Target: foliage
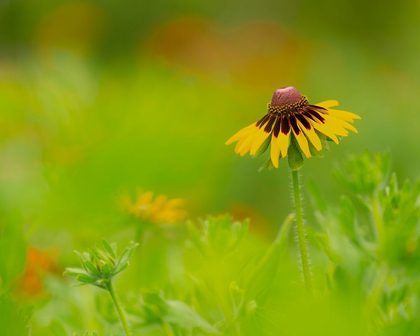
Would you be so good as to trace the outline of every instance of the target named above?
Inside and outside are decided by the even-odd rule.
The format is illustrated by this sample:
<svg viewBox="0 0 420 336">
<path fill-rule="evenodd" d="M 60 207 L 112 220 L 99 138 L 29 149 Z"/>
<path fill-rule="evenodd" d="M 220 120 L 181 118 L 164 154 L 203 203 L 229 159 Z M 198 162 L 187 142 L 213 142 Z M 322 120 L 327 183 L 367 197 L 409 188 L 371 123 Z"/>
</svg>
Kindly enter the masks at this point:
<svg viewBox="0 0 420 336">
<path fill-rule="evenodd" d="M 142 294 L 142 302 L 136 314 L 144 320 L 143 325 L 148 325 L 159 324 L 163 330 L 172 329 L 174 333 L 182 334 L 186 331 L 190 333 L 195 329 L 199 329 L 210 334 L 220 334 L 220 332 L 202 317 L 193 309 L 184 302 L 176 300 L 165 300 L 159 293 L 153 292 Z"/>
<path fill-rule="evenodd" d="M 15 211 L 10 213 L 0 213 L 0 280 L 1 278 L 0 286 L 8 286 L 15 277 L 22 273 L 25 265 L 26 257 L 26 243 L 23 236 L 23 219 L 21 215 Z"/>
<path fill-rule="evenodd" d="M 108 282 L 119 273 L 123 271 L 128 267 L 130 258 L 138 244 L 132 244 L 124 250 L 120 256 L 117 256 L 116 249 L 117 249 L 116 244 L 110 245 L 105 239 L 102 241 L 103 249 L 97 245 L 82 254 L 76 250 L 75 252 L 79 257 L 83 267 L 83 269 L 77 268 L 67 268 L 63 275 L 75 277 L 81 285 L 91 284 L 101 288 L 105 289 Z"/>
<path fill-rule="evenodd" d="M 19 274 L 24 266 L 9 265 L 1 275 L 8 281 L 2 283 L 1 307 L 6 325 L 13 332 L 25 335 L 32 329 L 34 335 L 43 334 L 47 324 L 49 332 L 56 336 L 75 335 L 121 335 L 124 329 L 127 335 L 245 335 L 302 335 L 315 334 L 352 336 L 356 334 L 369 336 L 416 335 L 420 332 L 419 308 L 420 284 L 417 267 L 420 256 L 419 202 L 420 182 L 399 184 L 397 175 L 391 172 L 390 154 L 377 154 L 372 157 L 368 151 L 358 155 L 352 155 L 334 170 L 334 176 L 347 190 L 338 203 L 329 201 L 314 181 L 310 181 L 304 189 L 309 193 L 315 221 L 309 221 L 309 249 L 314 260 L 312 270 L 314 276 L 315 300 L 307 295 L 301 278 L 296 248 L 291 233 L 294 216 L 290 214 L 279 228 L 276 238 L 271 242 L 262 241 L 249 231 L 250 221 L 236 221 L 229 215 L 211 216 L 181 225 L 163 226 L 145 225 L 140 245 L 132 243 L 119 254 L 115 244 L 109 244 L 106 240 L 83 253 L 76 252 L 82 264 L 82 268 L 67 268 L 64 274 L 75 278 L 79 285 L 91 284 L 95 286 L 70 288 L 57 274 L 46 279 L 46 291 L 52 295 L 32 317 L 25 304 L 12 301 L 14 283 L 19 282 Z M 5 230 L 1 239 L 12 249 L 25 251 L 26 246 L 20 217 L 8 215 L 6 223 L 16 223 Z M 98 330 L 93 334 L 85 330 Z M 125 275 L 114 278 L 123 271 Z"/>
<path fill-rule="evenodd" d="M 331 297 L 342 297 L 349 291 L 358 297 L 358 303 L 353 308 L 371 319 L 368 329 L 370 334 L 393 335 L 396 330 L 405 335 L 415 335 L 420 329 L 420 312 L 417 302 L 420 292 L 420 279 L 414 265 L 418 263 L 420 252 L 418 245 L 420 234 L 419 228 L 420 210 L 418 202 L 420 191 L 420 181 L 413 184 L 407 181 L 399 188 L 396 173 L 390 174 L 390 154 L 376 154 L 372 160 L 370 153 L 366 151 L 360 155 L 351 157 L 341 166 L 336 169 L 335 175 L 351 192 L 350 197 L 342 196 L 339 207 L 323 206 L 324 200 L 314 185 L 310 188 L 317 219 L 322 231 L 316 235 L 319 245 L 329 260 L 328 273 L 329 290 Z"/>
<path fill-rule="evenodd" d="M 4 294 L 0 295 L 0 330 L 3 335 L 12 336 L 26 336 L 31 334 L 31 326 L 30 322 L 31 314 L 31 309 L 27 307 L 22 308 L 12 299 Z"/>
</svg>

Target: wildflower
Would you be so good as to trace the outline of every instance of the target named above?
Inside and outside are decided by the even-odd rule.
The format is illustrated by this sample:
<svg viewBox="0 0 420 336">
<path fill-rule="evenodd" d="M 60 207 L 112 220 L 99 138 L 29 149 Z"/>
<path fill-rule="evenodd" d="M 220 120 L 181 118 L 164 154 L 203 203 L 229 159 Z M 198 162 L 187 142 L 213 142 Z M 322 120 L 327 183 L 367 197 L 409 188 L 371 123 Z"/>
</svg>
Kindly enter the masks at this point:
<svg viewBox="0 0 420 336">
<path fill-rule="evenodd" d="M 350 112 L 332 109 L 332 107 L 338 106 L 338 102 L 334 100 L 329 100 L 312 106 L 306 97 L 301 95 L 296 88 L 289 86 L 278 89 L 274 92 L 271 102 L 267 105 L 268 113 L 257 122 L 250 125 L 239 131 L 226 142 L 227 145 L 237 141 L 235 152 L 243 156 L 248 152 L 253 156 L 258 156 L 264 153 L 271 144 L 270 158 L 260 170 L 267 167 L 279 168 L 279 157 L 288 157 L 289 166 L 291 171 L 293 196 L 295 211 L 295 216 L 297 239 L 299 250 L 299 256 L 302 266 L 302 273 L 306 289 L 313 297 L 314 292 L 309 253 L 306 238 L 306 230 L 304 222 L 299 170 L 303 164 L 303 157 L 322 156 L 320 152 L 323 148 L 328 149 L 327 139 L 338 144 L 341 137 L 349 135 L 348 129 L 358 134 L 357 129 L 351 124 L 356 119 L 362 119 L 357 115 Z"/>
<path fill-rule="evenodd" d="M 308 99 L 295 88 L 290 86 L 277 89 L 274 93 L 272 99 L 268 106 L 268 113 L 257 122 L 250 125 L 239 131 L 226 142 L 227 145 L 237 141 L 235 152 L 243 156 L 249 152 L 251 156 L 258 156 L 265 152 L 271 143 L 270 157 L 272 165 L 277 168 L 280 156 L 284 158 L 288 155 L 296 155 L 290 151 L 301 151 L 307 159 L 316 154 L 323 149 L 323 140 L 329 139 L 338 144 L 339 138 L 349 134 L 348 130 L 358 133 L 357 129 L 351 124 L 356 119 L 361 119 L 358 115 L 346 111 L 336 110 L 331 108 L 340 105 L 336 100 L 330 100 L 314 105 L 309 104 Z"/>
<path fill-rule="evenodd" d="M 157 195 L 155 198 L 153 192 L 148 191 L 144 192 L 140 189 L 138 189 L 136 199 L 134 200 L 127 194 L 122 196 L 120 202 L 123 210 L 141 220 L 155 224 L 175 224 L 185 219 L 187 215 L 186 211 L 179 208 L 185 202 L 181 199 L 168 199 L 168 197 L 164 195 Z"/>
</svg>

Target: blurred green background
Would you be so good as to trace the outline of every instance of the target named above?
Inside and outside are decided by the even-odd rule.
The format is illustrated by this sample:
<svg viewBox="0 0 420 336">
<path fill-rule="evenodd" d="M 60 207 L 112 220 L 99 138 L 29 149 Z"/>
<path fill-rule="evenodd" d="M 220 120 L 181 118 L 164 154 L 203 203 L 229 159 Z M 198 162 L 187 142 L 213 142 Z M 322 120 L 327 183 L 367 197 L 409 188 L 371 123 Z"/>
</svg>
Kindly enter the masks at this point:
<svg viewBox="0 0 420 336">
<path fill-rule="evenodd" d="M 120 212 L 115 199 L 124 190 L 134 190 L 137 186 L 184 200 L 191 219 L 208 214 L 230 212 L 238 219 L 252 217 L 251 230 L 265 239 L 270 239 L 285 216 L 290 212 L 288 167 L 285 160 L 277 171 L 256 172 L 266 159 L 240 158 L 224 143 L 233 133 L 263 116 L 275 88 L 294 85 L 314 103 L 329 99 L 339 100 L 341 108 L 359 114 L 363 119 L 356 125 L 360 132 L 345 139 L 322 159 L 315 158 L 307 161 L 303 169 L 304 179 L 315 178 L 328 199 L 335 199 L 342 191 L 330 174 L 333 163 L 352 152 L 391 150 L 395 169 L 403 177 L 416 177 L 418 173 L 418 141 L 420 73 L 419 2 L 406 0 L 398 2 L 362 1 L 188 1 L 47 1 L 2 0 L 0 5 L 0 202 L 6 209 L 18 209 L 28 220 L 28 238 L 34 245 L 53 246 L 76 239 L 76 244 L 101 238 L 119 225 Z"/>
<path fill-rule="evenodd" d="M 308 159 L 302 169 L 304 185 L 311 179 L 315 180 L 327 200 L 337 204 L 339 195 L 346 192 L 331 175 L 332 167 L 351 153 L 390 151 L 399 180 L 418 178 L 420 82 L 420 2 L 412 0 L 396 2 L 350 0 L 246 1 L 126 1 L 0 0 L 0 239 L 0 287 L 5 292 L 15 287 L 13 296 L 34 305 L 33 335 L 45 335 L 45 329 L 59 318 L 77 331 L 102 329 L 93 307 L 102 306 L 100 294 L 90 288 L 70 289 L 70 281 L 61 276 L 63 268 L 77 264 L 73 249 L 84 250 L 104 237 L 123 246 L 136 236 L 117 203 L 120 196 L 137 188 L 185 200 L 185 209 L 193 221 L 210 214 L 231 213 L 238 221 L 249 217 L 251 236 L 237 253 L 242 257 L 256 255 L 271 242 L 284 219 L 292 210 L 289 192 L 288 163 L 283 159 L 278 170 L 257 172 L 266 158 L 239 157 L 225 141 L 237 131 L 262 117 L 275 89 L 291 85 L 296 87 L 314 103 L 336 98 L 340 103 L 340 108 L 360 115 L 363 119 L 355 122 L 360 134 L 351 134 L 321 158 Z M 179 226 L 179 232 L 166 228 L 145 240 L 127 271 L 121 297 L 128 303 L 141 287 L 163 290 L 168 298 L 180 300 L 197 307 L 193 277 L 207 280 L 227 296 L 239 266 L 237 256 L 222 266 L 217 258 L 207 265 L 183 235 L 185 227 Z M 328 297 L 312 310 L 302 304 L 301 293 L 296 285 L 299 274 L 290 233 L 291 251 L 279 267 L 275 259 L 271 269 L 281 273 L 275 282 L 277 288 L 268 294 L 268 307 L 288 312 L 283 325 L 294 324 L 306 336 L 314 324 L 301 322 L 301 315 L 321 326 L 330 323 L 332 335 L 361 334 L 347 311 L 362 312 L 358 298 L 368 293 L 376 275 L 381 278 L 380 258 L 355 267 L 355 287 L 343 286 L 343 297 L 333 297 L 337 302 L 331 310 Z M 315 281 L 320 292 L 326 290 L 327 259 L 314 244 L 315 220 L 309 206 L 307 212 Z M 207 297 L 215 301 L 201 309 L 212 323 L 221 319 L 214 315 L 219 298 L 210 291 Z M 336 217 L 322 229 L 333 237 Z M 349 264 L 356 264 L 364 258 L 347 253 Z M 204 265 L 203 274 L 187 273 L 197 265 Z M 407 268 L 418 279 L 415 258 Z M 418 306 L 418 291 L 410 289 L 414 306 Z M 407 229 L 400 234 L 412 235 Z"/>
</svg>

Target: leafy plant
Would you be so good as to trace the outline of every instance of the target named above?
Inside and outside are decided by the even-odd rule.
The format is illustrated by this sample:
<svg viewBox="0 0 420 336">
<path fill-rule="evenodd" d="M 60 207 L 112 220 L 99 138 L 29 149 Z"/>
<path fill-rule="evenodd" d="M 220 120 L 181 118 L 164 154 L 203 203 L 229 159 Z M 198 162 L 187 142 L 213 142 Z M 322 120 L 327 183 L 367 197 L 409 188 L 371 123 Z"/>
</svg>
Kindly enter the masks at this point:
<svg viewBox="0 0 420 336">
<path fill-rule="evenodd" d="M 222 331 L 224 335 L 251 334 L 260 328 L 250 327 L 250 323 L 262 318 L 265 323 L 273 323 L 273 316 L 265 316 L 267 309 L 264 307 L 269 297 L 279 271 L 282 259 L 287 247 L 288 235 L 293 216 L 289 216 L 283 224 L 274 242 L 268 246 L 259 246 L 253 241 L 248 233 L 248 220 L 242 223 L 235 221 L 228 215 L 216 217 L 210 216 L 204 220 L 200 221 L 198 226 L 191 222 L 188 225 L 189 236 L 192 244 L 187 253 L 195 258 L 188 258 L 187 263 L 191 278 L 191 285 L 196 296 L 195 302 L 200 311 L 214 311 L 212 315 L 217 321 L 218 329 Z M 273 325 L 269 325 L 266 329 L 272 330 Z"/>
<path fill-rule="evenodd" d="M 0 280 L 0 287 L 6 288 L 10 289 L 11 283 L 13 279 L 23 272 L 26 260 L 26 253 L 27 249 L 26 242 L 23 235 L 23 217 L 18 212 L 14 211 L 15 212 L 4 213 L 0 213 Z"/>
<path fill-rule="evenodd" d="M 160 293 L 154 292 L 148 292 L 143 294 L 140 306 L 135 314 L 145 321 L 141 325 L 159 324 L 166 333 L 173 334 L 187 335 L 192 333 L 195 330 L 200 330 L 209 334 L 221 334 L 218 330 L 202 317 L 192 308 L 184 302 L 177 300 L 169 300 L 164 298 Z"/>
<path fill-rule="evenodd" d="M 112 283 L 113 277 L 123 271 L 128 267 L 130 258 L 134 250 L 139 245 L 133 243 L 125 249 L 119 257 L 117 254 L 117 249 L 116 244 L 110 245 L 106 240 L 102 240 L 102 247 L 97 245 L 86 252 L 82 253 L 75 251 L 79 257 L 83 267 L 82 269 L 78 268 L 67 268 L 64 274 L 68 276 L 75 277 L 80 285 L 90 284 L 108 291 L 111 297 L 117 311 L 125 332 L 127 335 L 131 335 L 126 316 Z"/>
<path fill-rule="evenodd" d="M 3 293 L 0 297 L 0 326 L 1 334 L 9 336 L 26 336 L 31 334 L 31 327 L 30 320 L 32 313 L 32 309 L 27 307 L 22 309 L 13 299 Z"/>
<path fill-rule="evenodd" d="M 390 154 L 376 154 L 373 159 L 367 151 L 358 156 L 352 156 L 341 166 L 337 168 L 335 175 L 339 181 L 351 191 L 351 198 L 342 196 L 339 207 L 319 206 L 325 202 L 315 185 L 310 186 L 316 216 L 323 232 L 316 235 L 320 248 L 325 252 L 330 264 L 328 274 L 331 296 L 343 296 L 342 291 L 364 291 L 358 305 L 370 322 L 366 328 L 369 333 L 391 335 L 394 329 L 408 330 L 419 330 L 419 321 L 420 311 L 415 298 L 420 295 L 420 279 L 414 270 L 420 256 L 418 245 L 420 234 L 419 228 L 420 212 L 418 201 L 420 193 L 420 181 L 413 184 L 407 181 L 399 188 L 396 173 L 390 174 Z"/>
</svg>

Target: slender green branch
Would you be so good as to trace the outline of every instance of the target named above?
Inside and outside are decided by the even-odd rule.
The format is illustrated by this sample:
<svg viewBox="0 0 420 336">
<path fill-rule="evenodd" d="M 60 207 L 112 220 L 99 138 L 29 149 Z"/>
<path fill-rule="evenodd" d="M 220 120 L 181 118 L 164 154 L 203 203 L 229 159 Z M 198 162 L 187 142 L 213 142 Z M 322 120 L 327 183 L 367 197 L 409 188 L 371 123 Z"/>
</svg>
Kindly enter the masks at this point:
<svg viewBox="0 0 420 336">
<path fill-rule="evenodd" d="M 373 194 L 371 198 L 371 203 L 374 221 L 376 233 L 379 245 L 383 243 L 384 230 L 384 226 L 380 210 L 378 204 L 377 198 Z"/>
<path fill-rule="evenodd" d="M 113 302 L 117 311 L 125 332 L 127 336 L 131 336 L 131 334 L 126 317 L 125 313 L 120 302 L 118 297 L 115 291 L 114 290 L 111 280 L 106 282 L 106 286 L 111 296 Z"/>
<path fill-rule="evenodd" d="M 296 230 L 298 239 L 298 243 L 300 251 L 300 256 L 302 264 L 302 268 L 305 285 L 308 292 L 313 296 L 313 289 L 312 276 L 310 267 L 309 256 L 306 239 L 305 225 L 303 219 L 302 206 L 300 190 L 299 171 L 292 171 L 293 189 L 294 200 L 296 221 Z"/>
</svg>

